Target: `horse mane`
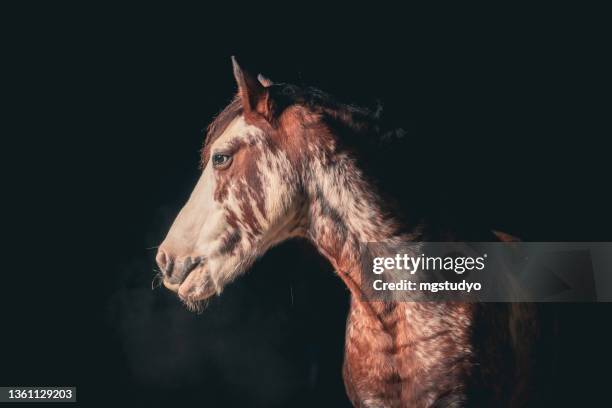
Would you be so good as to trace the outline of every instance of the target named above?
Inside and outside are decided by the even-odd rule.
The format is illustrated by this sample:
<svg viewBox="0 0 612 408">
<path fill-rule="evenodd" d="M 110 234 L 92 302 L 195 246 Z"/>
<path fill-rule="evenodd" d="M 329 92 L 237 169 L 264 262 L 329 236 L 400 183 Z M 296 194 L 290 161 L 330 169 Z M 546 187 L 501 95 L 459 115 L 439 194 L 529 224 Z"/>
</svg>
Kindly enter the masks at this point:
<svg viewBox="0 0 612 408">
<path fill-rule="evenodd" d="M 342 102 L 322 90 L 312 87 L 300 87 L 292 84 L 278 83 L 268 88 L 275 106 L 275 112 L 278 117 L 285 109 L 293 105 L 301 105 L 313 113 L 320 114 L 327 125 L 337 132 L 337 136 L 346 135 L 340 141 L 347 145 L 351 143 L 351 139 L 359 138 L 361 142 L 369 142 L 369 144 L 387 144 L 404 137 L 407 133 L 401 128 L 387 128 L 383 126 L 382 116 L 383 108 L 379 102 L 373 109 Z M 207 128 L 204 148 L 210 146 L 223 132 L 230 122 L 244 112 L 240 98 L 236 95 L 224 109 L 219 112 Z"/>
<path fill-rule="evenodd" d="M 302 87 L 290 84 L 276 84 L 269 88 L 277 109 L 279 113 L 290 105 L 301 105 L 313 113 L 320 114 L 325 122 L 335 128 L 342 128 L 349 131 L 353 136 L 361 136 L 374 143 L 384 142 L 403 137 L 406 132 L 401 128 L 389 128 L 383 120 L 383 107 L 379 102 L 372 108 L 365 107 L 343 102 L 329 94 L 315 87 Z"/>
</svg>

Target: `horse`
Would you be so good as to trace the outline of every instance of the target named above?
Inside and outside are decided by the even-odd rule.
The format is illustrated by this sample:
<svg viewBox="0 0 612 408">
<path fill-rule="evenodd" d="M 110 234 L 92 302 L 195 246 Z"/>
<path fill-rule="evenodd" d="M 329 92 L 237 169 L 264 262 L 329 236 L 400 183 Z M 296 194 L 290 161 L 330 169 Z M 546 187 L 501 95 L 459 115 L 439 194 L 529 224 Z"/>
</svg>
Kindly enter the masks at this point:
<svg viewBox="0 0 612 408">
<path fill-rule="evenodd" d="M 355 407 L 407 407 L 518 406 L 525 402 L 530 355 L 521 341 L 530 331 L 530 316 L 520 304 L 486 304 L 451 302 L 384 302 L 371 299 L 361 286 L 363 264 L 361 260 L 367 242 L 413 242 L 432 238 L 434 234 L 421 223 L 402 221 L 403 216 L 389 209 L 390 202 L 371 180 L 354 146 L 383 133 L 376 120 L 378 112 L 341 103 L 319 90 L 274 82 L 263 76 L 249 74 L 232 56 L 233 72 L 239 90 L 230 104 L 219 113 L 209 126 L 201 154 L 201 175 L 190 197 L 178 214 L 156 255 L 164 286 L 176 293 L 189 309 L 197 309 L 208 299 L 221 294 L 225 286 L 247 271 L 251 264 L 273 246 L 292 238 L 309 240 L 331 264 L 350 292 L 351 301 L 346 326 L 343 377 L 348 398 Z M 512 239 L 498 233 L 502 240 Z"/>
</svg>

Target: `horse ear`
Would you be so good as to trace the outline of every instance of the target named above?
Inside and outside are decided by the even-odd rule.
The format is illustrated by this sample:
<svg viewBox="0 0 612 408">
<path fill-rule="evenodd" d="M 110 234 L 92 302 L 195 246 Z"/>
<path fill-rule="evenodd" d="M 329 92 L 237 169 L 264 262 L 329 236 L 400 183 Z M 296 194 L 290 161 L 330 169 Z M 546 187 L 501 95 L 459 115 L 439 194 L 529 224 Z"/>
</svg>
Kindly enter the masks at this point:
<svg viewBox="0 0 612 408">
<path fill-rule="evenodd" d="M 246 116 L 256 115 L 258 114 L 267 120 L 270 120 L 270 110 L 268 100 L 269 94 L 262 82 L 252 76 L 247 72 L 242 70 L 234 56 L 232 56 L 233 71 L 238 87 L 238 92 L 242 101 L 244 111 Z"/>
</svg>

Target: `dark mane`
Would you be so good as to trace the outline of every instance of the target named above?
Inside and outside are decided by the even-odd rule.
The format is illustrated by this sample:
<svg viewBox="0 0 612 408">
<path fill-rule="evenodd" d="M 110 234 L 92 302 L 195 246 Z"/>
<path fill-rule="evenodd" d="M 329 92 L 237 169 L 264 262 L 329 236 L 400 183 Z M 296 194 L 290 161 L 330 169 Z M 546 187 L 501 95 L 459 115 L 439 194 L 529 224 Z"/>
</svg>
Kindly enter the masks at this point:
<svg viewBox="0 0 612 408">
<path fill-rule="evenodd" d="M 378 104 L 372 109 L 341 102 L 329 94 L 314 87 L 300 87 L 293 84 L 275 84 L 269 88 L 274 105 L 275 115 L 279 115 L 287 108 L 293 105 L 300 105 L 305 107 L 313 113 L 321 114 L 326 123 L 335 130 L 339 130 L 343 133 L 350 133 L 354 136 L 362 137 L 373 143 L 388 142 L 394 139 L 401 138 L 406 134 L 402 128 L 385 129 L 381 120 L 382 106 Z M 214 119 L 207 129 L 204 149 L 218 138 L 233 119 L 242 113 L 241 99 L 236 96 Z"/>
<path fill-rule="evenodd" d="M 289 84 L 275 84 L 270 89 L 278 114 L 291 105 L 300 105 L 305 107 L 313 113 L 321 114 L 326 122 L 336 128 L 340 127 L 360 136 L 365 136 L 372 141 L 379 141 L 388 139 L 394 136 L 402 136 L 405 132 L 401 129 L 391 129 L 385 128 L 382 118 L 382 106 L 378 103 L 373 109 L 342 102 L 328 93 L 313 87 L 301 87 Z"/>
</svg>

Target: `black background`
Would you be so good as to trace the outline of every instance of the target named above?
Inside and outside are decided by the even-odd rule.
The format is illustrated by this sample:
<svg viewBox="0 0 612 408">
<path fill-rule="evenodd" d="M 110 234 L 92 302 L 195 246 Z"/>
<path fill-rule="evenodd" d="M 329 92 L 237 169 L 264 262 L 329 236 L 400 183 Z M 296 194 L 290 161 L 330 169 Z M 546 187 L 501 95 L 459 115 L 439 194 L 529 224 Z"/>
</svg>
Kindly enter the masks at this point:
<svg viewBox="0 0 612 408">
<path fill-rule="evenodd" d="M 205 127 L 235 92 L 229 56 L 235 53 L 246 67 L 279 81 L 317 86 L 349 102 L 369 106 L 382 102 L 388 123 L 404 128 L 413 144 L 406 153 L 405 173 L 388 176 L 410 188 L 413 177 L 424 181 L 458 212 L 530 241 L 610 241 L 609 130 L 602 126 L 609 109 L 609 94 L 604 89 L 605 38 L 593 11 L 548 8 L 519 10 L 437 10 L 425 20 L 409 12 L 368 13 L 367 19 L 339 14 L 328 32 L 320 20 L 304 16 L 272 17 L 239 19 L 229 12 L 154 9 L 52 8 L 34 7 L 30 10 L 5 10 L 3 14 L 3 86 L 7 100 L 2 155 L 4 194 L 3 227 L 5 239 L 1 304 L 0 385 L 75 385 L 81 405 L 105 405 L 123 399 L 140 406 L 347 406 L 340 374 L 348 294 L 327 263 L 306 243 L 290 242 L 272 250 L 201 315 L 190 314 L 164 289 L 151 290 L 154 252 L 198 177 L 198 157 Z M 562 305 L 554 310 L 561 318 L 557 360 L 543 389 L 556 406 L 599 401 L 607 396 L 610 358 L 609 305 Z M 338 21 L 353 23 L 351 29 L 339 27 Z"/>
</svg>

